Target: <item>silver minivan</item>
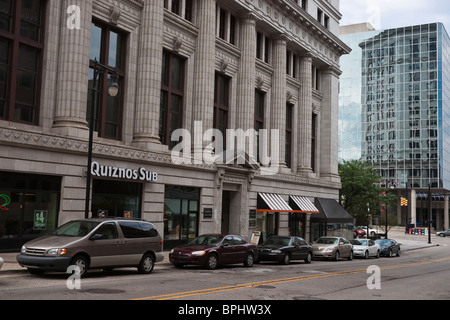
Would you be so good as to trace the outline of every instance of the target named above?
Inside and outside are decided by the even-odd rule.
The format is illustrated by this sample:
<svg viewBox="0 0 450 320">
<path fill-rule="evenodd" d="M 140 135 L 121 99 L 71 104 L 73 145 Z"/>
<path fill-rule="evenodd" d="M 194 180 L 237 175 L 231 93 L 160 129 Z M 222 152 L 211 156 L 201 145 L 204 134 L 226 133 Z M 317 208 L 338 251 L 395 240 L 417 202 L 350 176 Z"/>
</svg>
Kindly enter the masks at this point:
<svg viewBox="0 0 450 320">
<path fill-rule="evenodd" d="M 154 267 L 154 263 L 162 261 L 164 257 L 162 250 L 163 244 L 162 239 L 154 225 L 149 222 L 141 220 L 130 220 L 114 218 L 96 218 L 71 221 L 63 225 L 51 233 L 28 242 L 22 247 L 21 252 L 16 258 L 20 265 L 27 268 L 30 273 L 37 274 L 47 271 L 54 271 L 67 272 L 68 267 L 72 265 L 78 267 L 80 276 L 85 276 L 88 269 L 111 269 L 121 267 L 137 267 L 140 273 L 151 273 Z"/>
</svg>

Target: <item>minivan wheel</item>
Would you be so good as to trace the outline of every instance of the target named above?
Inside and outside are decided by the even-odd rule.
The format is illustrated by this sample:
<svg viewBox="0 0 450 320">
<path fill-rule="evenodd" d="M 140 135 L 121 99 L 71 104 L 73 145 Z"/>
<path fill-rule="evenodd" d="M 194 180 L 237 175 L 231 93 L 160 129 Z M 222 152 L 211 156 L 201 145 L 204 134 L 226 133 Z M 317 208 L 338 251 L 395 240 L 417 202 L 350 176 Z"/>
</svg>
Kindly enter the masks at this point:
<svg viewBox="0 0 450 320">
<path fill-rule="evenodd" d="M 145 254 L 141 260 L 140 265 L 139 263 L 138 270 L 139 272 L 144 274 L 148 274 L 152 272 L 154 267 L 154 259 L 152 255 L 150 254 Z"/>
<path fill-rule="evenodd" d="M 82 278 L 86 276 L 88 268 L 88 260 L 85 256 L 81 255 L 78 255 L 73 258 L 70 264 L 71 265 L 72 265 L 79 268 L 79 276 Z"/>
</svg>

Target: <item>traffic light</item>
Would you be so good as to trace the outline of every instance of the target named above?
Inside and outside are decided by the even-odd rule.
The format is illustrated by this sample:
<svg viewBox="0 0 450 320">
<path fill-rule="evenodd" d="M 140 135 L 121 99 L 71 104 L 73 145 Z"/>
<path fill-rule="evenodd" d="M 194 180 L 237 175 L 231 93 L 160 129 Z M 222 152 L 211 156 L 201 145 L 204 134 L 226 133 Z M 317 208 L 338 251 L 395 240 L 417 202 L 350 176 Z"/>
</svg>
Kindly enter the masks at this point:
<svg viewBox="0 0 450 320">
<path fill-rule="evenodd" d="M 408 206 L 408 200 L 406 198 L 402 197 L 401 198 L 401 206 Z"/>
</svg>

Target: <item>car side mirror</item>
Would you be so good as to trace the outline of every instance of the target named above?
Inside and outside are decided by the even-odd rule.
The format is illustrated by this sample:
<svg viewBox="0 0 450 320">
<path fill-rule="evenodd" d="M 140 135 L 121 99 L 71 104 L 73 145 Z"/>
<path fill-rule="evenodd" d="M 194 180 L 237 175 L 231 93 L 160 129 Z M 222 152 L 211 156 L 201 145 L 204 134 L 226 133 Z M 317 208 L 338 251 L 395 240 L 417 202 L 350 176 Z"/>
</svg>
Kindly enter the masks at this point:
<svg viewBox="0 0 450 320">
<path fill-rule="evenodd" d="M 99 240 L 104 239 L 104 238 L 103 234 L 93 234 L 95 235 L 91 236 L 90 240 L 94 240 L 92 241 Z"/>
<path fill-rule="evenodd" d="M 226 247 L 229 246 L 229 243 L 224 243 L 223 242 L 222 247 Z"/>
</svg>

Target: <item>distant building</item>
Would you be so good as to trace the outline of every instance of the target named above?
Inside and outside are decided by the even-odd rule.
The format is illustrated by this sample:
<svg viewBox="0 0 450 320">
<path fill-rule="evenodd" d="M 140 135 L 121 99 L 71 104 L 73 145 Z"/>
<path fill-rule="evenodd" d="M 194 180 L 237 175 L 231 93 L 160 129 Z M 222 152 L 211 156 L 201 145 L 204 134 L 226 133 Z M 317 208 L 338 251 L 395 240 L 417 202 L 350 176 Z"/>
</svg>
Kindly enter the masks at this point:
<svg viewBox="0 0 450 320">
<path fill-rule="evenodd" d="M 408 214 L 398 211 L 399 222 L 423 225 L 428 219 L 428 208 L 425 200 L 428 196 L 428 187 L 432 188 L 435 200 L 441 199 L 433 202 L 433 227 L 440 229 L 448 224 L 448 193 L 450 185 L 450 39 L 442 23 L 429 24 L 385 30 L 375 30 L 366 24 L 341 27 L 340 38 L 352 48 L 352 54 L 342 58 L 342 69 L 339 125 L 340 139 L 339 158 L 343 160 L 356 159 L 366 160 L 373 165 L 383 179 L 386 187 L 394 187 L 399 189 L 399 194 L 404 194 L 408 187 L 410 201 Z"/>
</svg>

